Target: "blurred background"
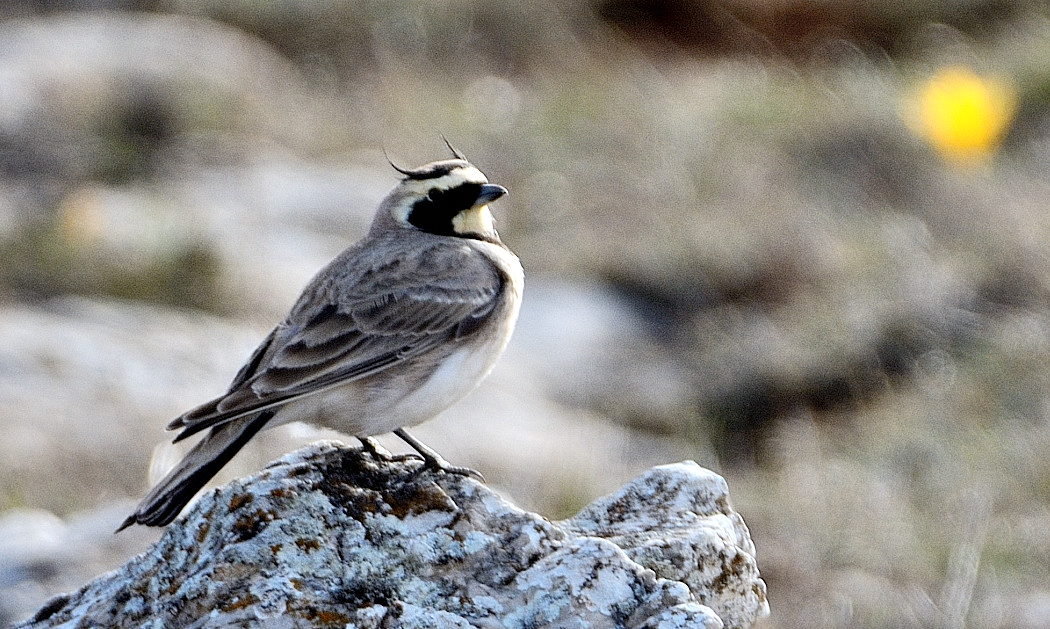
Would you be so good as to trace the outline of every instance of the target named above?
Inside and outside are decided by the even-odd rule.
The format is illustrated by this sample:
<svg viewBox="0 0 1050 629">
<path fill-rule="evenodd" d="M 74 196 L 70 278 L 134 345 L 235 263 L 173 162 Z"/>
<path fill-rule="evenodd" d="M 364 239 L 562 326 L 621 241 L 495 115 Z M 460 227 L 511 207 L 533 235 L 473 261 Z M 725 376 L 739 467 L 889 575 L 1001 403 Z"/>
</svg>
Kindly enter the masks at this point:
<svg viewBox="0 0 1050 629">
<path fill-rule="evenodd" d="M 0 620 L 11 622 L 143 550 L 160 532 L 142 529 L 111 533 L 152 480 L 179 456 L 162 427 L 176 414 L 219 393 L 315 270 L 365 231 L 377 201 L 398 179 L 382 153 L 406 168 L 447 156 L 442 134 L 511 194 L 494 205 L 501 236 L 522 258 L 529 279 L 521 323 L 505 358 L 478 392 L 416 433 L 454 463 L 475 467 L 518 504 L 559 519 L 653 465 L 692 458 L 724 475 L 754 538 L 773 613 L 761 627 L 1050 627 L 1050 5 L 1036 0 L 764 0 L 439 0 L 397 3 L 374 0 L 8 0 L 0 6 Z M 339 435 L 292 426 L 264 433 L 223 476 L 251 473 L 296 445 Z"/>
</svg>

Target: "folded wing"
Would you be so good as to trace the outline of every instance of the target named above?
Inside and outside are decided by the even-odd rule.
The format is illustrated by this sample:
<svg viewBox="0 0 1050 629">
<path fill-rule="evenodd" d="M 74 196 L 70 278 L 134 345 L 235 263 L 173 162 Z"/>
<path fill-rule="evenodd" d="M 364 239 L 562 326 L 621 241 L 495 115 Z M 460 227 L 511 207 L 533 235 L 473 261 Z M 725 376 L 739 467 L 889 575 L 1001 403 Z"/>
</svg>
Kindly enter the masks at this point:
<svg viewBox="0 0 1050 629">
<path fill-rule="evenodd" d="M 451 340 L 471 336 L 494 310 L 504 283 L 499 271 L 479 252 L 468 246 L 450 250 L 446 247 L 423 249 L 376 266 L 359 259 L 337 258 L 332 264 L 344 264 L 345 274 L 320 273 L 330 278 L 328 282 L 311 284 L 287 319 L 266 338 L 235 378 L 227 393 L 175 419 L 168 429 L 183 428 L 176 441 L 214 426 L 358 379 L 365 378 L 420 355 Z"/>
</svg>

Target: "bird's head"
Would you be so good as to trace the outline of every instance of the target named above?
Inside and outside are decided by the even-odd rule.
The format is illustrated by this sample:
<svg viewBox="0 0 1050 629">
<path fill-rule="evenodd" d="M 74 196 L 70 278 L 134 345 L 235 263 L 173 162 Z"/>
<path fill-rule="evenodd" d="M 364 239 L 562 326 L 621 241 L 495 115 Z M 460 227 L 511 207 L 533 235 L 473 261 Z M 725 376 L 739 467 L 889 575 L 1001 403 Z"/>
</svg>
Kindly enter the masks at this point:
<svg viewBox="0 0 1050 629">
<path fill-rule="evenodd" d="M 373 230 L 388 228 L 391 224 L 401 228 L 415 229 L 440 235 L 499 241 L 487 204 L 506 194 L 507 190 L 501 186 L 489 183 L 487 178 L 481 171 L 457 154 L 457 158 L 433 162 L 414 169 L 395 168 L 405 176 L 383 201 L 373 224 Z"/>
</svg>

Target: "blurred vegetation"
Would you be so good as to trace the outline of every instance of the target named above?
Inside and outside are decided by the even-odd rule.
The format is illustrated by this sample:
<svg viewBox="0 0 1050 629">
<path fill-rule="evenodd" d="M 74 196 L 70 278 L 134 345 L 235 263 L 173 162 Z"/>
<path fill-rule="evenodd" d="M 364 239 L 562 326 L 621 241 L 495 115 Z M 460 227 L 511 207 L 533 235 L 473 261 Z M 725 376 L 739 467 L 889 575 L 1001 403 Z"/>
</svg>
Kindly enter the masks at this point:
<svg viewBox="0 0 1050 629">
<path fill-rule="evenodd" d="M 95 113 L 38 118 L 33 126 L 0 129 L 0 177 L 29 191 L 23 214 L 0 240 L 0 289 L 11 298 L 68 292 L 116 295 L 208 309 L 237 310 L 216 297 L 223 265 L 208 245 L 179 234 L 144 260 L 99 249 L 78 229 L 67 231 L 86 189 L 161 186 L 173 149 L 195 134 L 213 133 L 213 143 L 275 143 L 314 159 L 385 146 L 397 162 L 433 159 L 442 132 L 513 194 L 501 207 L 500 228 L 532 273 L 582 277 L 615 285 L 652 324 L 645 332 L 691 373 L 695 394 L 659 417 L 627 400 L 593 403 L 604 415 L 633 427 L 714 443 L 731 488 L 753 531 L 774 614 L 769 626 L 1045 627 L 1050 589 L 1050 273 L 1047 169 L 1050 165 L 1050 6 L 1018 0 L 927 2 L 627 0 L 522 3 L 499 0 L 415 3 L 320 0 L 127 0 L 107 8 L 214 20 L 264 41 L 295 68 L 309 97 L 326 108 L 258 121 L 281 82 L 252 93 L 205 81 L 133 78 Z M 916 113 L 944 68 L 964 68 L 967 92 L 988 107 L 960 118 L 990 125 L 975 157 L 957 160 Z M 4 4 L 0 18 L 51 16 L 83 8 L 77 0 Z M 41 143 L 38 128 L 63 130 Z M 956 115 L 949 106 L 924 115 Z"/>
<path fill-rule="evenodd" d="M 207 248 L 190 243 L 168 251 L 151 251 L 149 259 L 136 261 L 115 259 L 106 251 L 69 242 L 68 236 L 52 225 L 42 225 L 34 229 L 24 229 L 10 242 L 0 242 L 0 283 L 26 300 L 38 300 L 65 294 L 95 295 L 152 302 L 221 312 L 225 308 L 217 292 L 217 280 L 220 262 Z"/>
</svg>

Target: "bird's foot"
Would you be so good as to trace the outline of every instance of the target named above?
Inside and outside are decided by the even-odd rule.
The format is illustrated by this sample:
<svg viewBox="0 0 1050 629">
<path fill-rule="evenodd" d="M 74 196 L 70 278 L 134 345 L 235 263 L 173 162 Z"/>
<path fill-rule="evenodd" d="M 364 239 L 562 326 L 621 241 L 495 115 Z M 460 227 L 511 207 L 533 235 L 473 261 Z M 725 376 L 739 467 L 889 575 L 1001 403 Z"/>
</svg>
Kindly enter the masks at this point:
<svg viewBox="0 0 1050 629">
<path fill-rule="evenodd" d="M 432 457 L 422 456 L 423 461 L 423 465 L 417 470 L 417 474 L 427 470 L 465 476 L 472 478 L 482 483 L 485 483 L 485 478 L 480 472 L 472 468 L 461 466 L 455 466 L 451 464 L 446 460 L 439 456 L 431 458 Z"/>
<path fill-rule="evenodd" d="M 374 439 L 370 437 L 356 437 L 362 443 L 362 450 L 378 461 L 389 462 L 402 462 L 412 460 L 426 460 L 421 455 L 414 453 L 393 454 L 381 445 Z"/>
<path fill-rule="evenodd" d="M 470 477 L 483 483 L 485 482 L 484 476 L 476 470 L 466 467 L 452 465 L 435 451 L 410 435 L 401 428 L 393 432 L 418 452 L 418 456 L 423 459 L 423 465 L 415 472 L 418 474 L 425 470 L 436 471 Z"/>
</svg>

